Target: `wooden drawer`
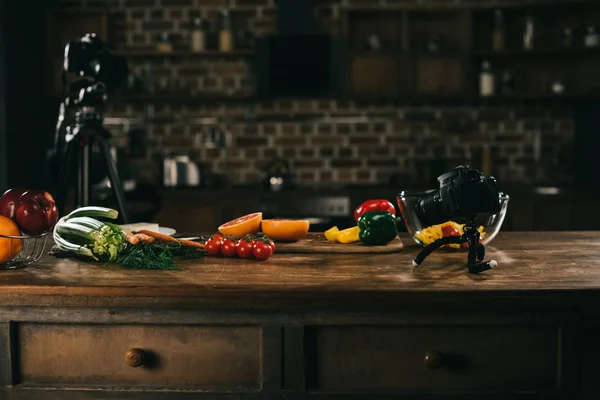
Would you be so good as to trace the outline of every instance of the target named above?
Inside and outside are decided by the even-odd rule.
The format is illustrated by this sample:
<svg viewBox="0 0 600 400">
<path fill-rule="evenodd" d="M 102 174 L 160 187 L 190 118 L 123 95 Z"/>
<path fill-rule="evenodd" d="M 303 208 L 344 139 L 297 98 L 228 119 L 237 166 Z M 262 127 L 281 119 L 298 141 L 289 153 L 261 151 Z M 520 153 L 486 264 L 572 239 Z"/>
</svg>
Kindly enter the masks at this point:
<svg viewBox="0 0 600 400">
<path fill-rule="evenodd" d="M 257 327 L 203 326 L 81 325 L 46 324 L 27 323 L 18 325 L 17 334 L 18 358 L 21 383 L 64 383 L 126 385 L 231 387 L 259 389 L 261 384 L 261 329 Z M 135 348 L 143 349 L 144 361 L 140 367 L 132 367 L 126 363 L 125 356 L 128 350 Z"/>
<path fill-rule="evenodd" d="M 392 326 L 388 327 L 326 326 L 307 328 L 305 342 L 307 387 L 316 390 L 346 390 L 350 389 L 373 390 L 504 390 L 551 390 L 557 388 L 559 381 L 559 328 L 555 326 L 531 327 L 499 326 L 473 327 L 430 327 Z M 429 363 L 425 360 L 429 355 Z"/>
</svg>

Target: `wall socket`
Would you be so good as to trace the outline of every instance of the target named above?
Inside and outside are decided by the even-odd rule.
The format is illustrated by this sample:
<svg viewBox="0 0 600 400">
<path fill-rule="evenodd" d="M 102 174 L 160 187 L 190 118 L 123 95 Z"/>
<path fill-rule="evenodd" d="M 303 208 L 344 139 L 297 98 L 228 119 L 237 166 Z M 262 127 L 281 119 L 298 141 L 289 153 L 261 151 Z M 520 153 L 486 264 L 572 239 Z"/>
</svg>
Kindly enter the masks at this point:
<svg viewBox="0 0 600 400">
<path fill-rule="evenodd" d="M 205 148 L 225 148 L 229 146 L 230 140 L 230 133 L 220 127 L 214 126 L 208 126 L 203 128 L 200 132 L 196 133 L 195 138 L 195 146 Z"/>
</svg>

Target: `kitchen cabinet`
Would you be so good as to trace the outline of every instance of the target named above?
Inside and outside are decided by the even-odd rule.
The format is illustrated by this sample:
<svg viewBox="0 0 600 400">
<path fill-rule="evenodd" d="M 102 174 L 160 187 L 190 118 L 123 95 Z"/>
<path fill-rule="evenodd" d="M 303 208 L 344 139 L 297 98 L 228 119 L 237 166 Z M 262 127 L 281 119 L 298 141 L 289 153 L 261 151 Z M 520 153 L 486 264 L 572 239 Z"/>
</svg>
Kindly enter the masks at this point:
<svg viewBox="0 0 600 400">
<path fill-rule="evenodd" d="M 267 262 L 208 257 L 179 263 L 183 271 L 132 270 L 46 255 L 27 269 L 3 271 L 0 292 L 0 398 L 5 399 L 212 399 L 318 399 L 341 398 L 366 399 L 410 398 L 415 399 L 596 399 L 600 390 L 597 361 L 600 351 L 597 341 L 600 306 L 600 232 L 545 233 L 503 232 L 488 247 L 488 257 L 498 260 L 498 268 L 479 275 L 467 274 L 465 252 L 435 252 L 416 270 L 409 265 L 419 248 L 403 236 L 406 246 L 402 253 L 361 256 L 354 254 L 277 254 Z"/>
<path fill-rule="evenodd" d="M 508 104 L 526 100 L 547 100 L 551 105 L 553 97 L 576 98 L 597 94 L 598 78 L 593 72 L 598 67 L 597 34 L 595 24 L 600 11 L 597 2 L 588 0 L 566 1 L 558 0 L 527 4 L 516 2 L 477 4 L 457 3 L 455 7 L 407 4 L 391 8 L 374 9 L 367 7 L 355 7 L 345 10 L 342 17 L 350 50 L 347 95 L 353 97 L 406 99 L 409 103 L 418 103 L 422 97 L 432 101 L 480 99 L 486 104 L 491 99 L 505 99 Z M 484 63 L 488 63 L 495 78 L 492 90 L 484 95 L 480 87 L 480 74 Z M 586 42 L 586 33 L 591 30 L 594 40 Z M 383 76 L 389 77 L 385 86 Z"/>
</svg>

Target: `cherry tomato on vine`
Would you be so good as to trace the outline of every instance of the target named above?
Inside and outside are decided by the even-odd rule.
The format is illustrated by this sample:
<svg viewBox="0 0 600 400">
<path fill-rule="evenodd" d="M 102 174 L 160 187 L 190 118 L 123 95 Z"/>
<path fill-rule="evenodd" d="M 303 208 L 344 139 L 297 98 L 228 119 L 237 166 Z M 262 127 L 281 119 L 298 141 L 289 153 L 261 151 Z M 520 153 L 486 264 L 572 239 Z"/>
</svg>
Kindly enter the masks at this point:
<svg viewBox="0 0 600 400">
<path fill-rule="evenodd" d="M 236 247 L 237 255 L 241 258 L 248 258 L 252 257 L 253 253 L 253 248 L 255 244 L 255 240 L 240 239 L 237 243 Z"/>
<path fill-rule="evenodd" d="M 205 244 L 205 250 L 208 255 L 214 255 L 212 256 L 219 255 L 221 252 L 221 241 L 213 238 L 208 240 Z"/>
<path fill-rule="evenodd" d="M 226 237 L 222 234 L 218 233 L 213 235 L 212 234 L 211 238 L 214 239 L 218 240 L 222 242 L 225 238 Z"/>
<path fill-rule="evenodd" d="M 265 260 L 269 258 L 273 253 L 273 249 L 270 244 L 263 241 L 259 241 L 254 245 L 253 252 L 254 257 L 260 260 Z"/>
<path fill-rule="evenodd" d="M 237 256 L 236 246 L 235 242 L 229 239 L 225 239 L 221 244 L 221 248 L 220 249 L 222 254 L 227 257 L 233 257 Z"/>
</svg>

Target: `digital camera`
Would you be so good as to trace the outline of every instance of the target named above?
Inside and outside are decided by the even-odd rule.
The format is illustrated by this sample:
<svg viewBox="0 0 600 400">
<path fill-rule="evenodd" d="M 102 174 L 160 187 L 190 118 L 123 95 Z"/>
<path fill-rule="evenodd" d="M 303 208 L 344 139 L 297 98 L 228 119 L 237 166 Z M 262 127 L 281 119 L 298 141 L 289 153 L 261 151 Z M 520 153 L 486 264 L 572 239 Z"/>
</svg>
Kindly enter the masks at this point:
<svg viewBox="0 0 600 400">
<path fill-rule="evenodd" d="M 500 212 L 500 198 L 495 178 L 484 176 L 479 170 L 466 166 L 458 166 L 454 170 L 437 177 L 440 184 L 439 189 L 429 191 L 415 204 L 415 212 L 425 227 L 438 224 L 451 220 L 459 223 L 468 222 L 478 217 L 492 215 Z"/>
</svg>

